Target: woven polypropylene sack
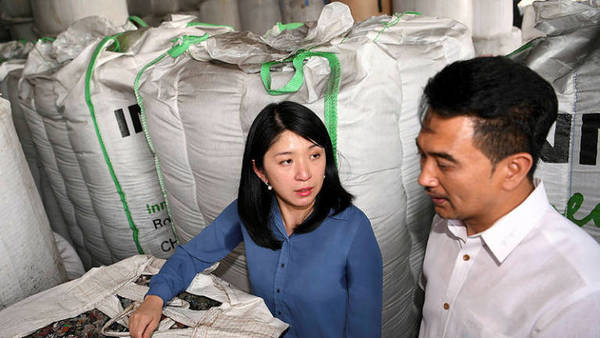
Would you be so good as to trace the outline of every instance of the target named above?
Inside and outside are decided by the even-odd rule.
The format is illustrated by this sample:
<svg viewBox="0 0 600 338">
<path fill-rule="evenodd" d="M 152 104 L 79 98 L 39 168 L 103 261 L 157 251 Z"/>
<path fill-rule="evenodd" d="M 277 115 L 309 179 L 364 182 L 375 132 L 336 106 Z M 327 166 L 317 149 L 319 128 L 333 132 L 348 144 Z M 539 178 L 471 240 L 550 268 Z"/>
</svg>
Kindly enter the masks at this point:
<svg viewBox="0 0 600 338">
<path fill-rule="evenodd" d="M 82 171 L 68 136 L 66 122 L 62 112 L 58 108 L 56 103 L 57 97 L 55 90 L 56 82 L 54 75 L 58 69 L 67 64 L 89 44 L 102 36 L 123 31 L 124 27 L 115 27 L 107 19 L 96 17 L 89 17 L 75 23 L 53 41 L 45 40 L 38 41 L 28 57 L 19 86 L 19 104 L 23 111 L 42 165 L 42 171 L 46 174 L 68 228 L 69 237 L 87 269 L 93 266 L 111 263 L 115 260 L 105 242 L 101 224 L 82 176 Z"/>
<path fill-rule="evenodd" d="M 116 37 L 107 37 L 85 49 L 80 56 L 56 73 L 58 98 L 57 103 L 66 120 L 68 135 L 82 170 L 83 177 L 101 222 L 105 240 L 113 256 L 120 259 L 139 253 L 146 253 L 165 258 L 172 254 L 177 242 L 156 172 L 153 158 L 143 132 L 133 87 L 136 76 L 141 67 L 162 54 L 172 46 L 172 40 L 184 35 L 202 35 L 207 34 L 205 29 L 193 24 L 188 26 L 194 17 L 175 17 L 173 21 L 166 22 L 157 28 L 127 32 Z M 122 47 L 121 51 L 107 50 L 114 45 Z M 207 27 L 216 31 L 229 29 Z"/>
<path fill-rule="evenodd" d="M 0 181 L 0 206 L 2 222 L 0 222 L 0 269 L 2 273 L 0 279 L 0 309 L 10 305 L 28 296 L 58 285 L 66 280 L 66 275 L 57 250 L 53 235 L 38 192 L 35 186 L 16 133 L 11 116 L 10 103 L 4 99 L 0 99 L 0 173 L 2 177 Z"/>
<path fill-rule="evenodd" d="M 326 2 L 327 1 L 321 0 L 281 0 L 280 3 L 282 15 L 282 19 L 284 23 L 303 22 L 316 21 L 318 18 Z"/>
<path fill-rule="evenodd" d="M 534 2 L 536 22 L 535 29 L 547 35 L 533 41 L 513 56 L 518 61 L 523 62 L 551 83 L 557 95 L 559 103 L 559 114 L 547 137 L 535 175 L 543 180 L 551 202 L 557 210 L 591 234 L 596 240 L 600 242 L 600 190 L 600 163 L 598 155 L 598 130 L 600 126 L 600 120 L 597 108 L 600 103 L 598 95 L 600 91 L 600 48 L 597 43 L 600 32 L 600 8 L 589 6 L 583 3 L 559 1 Z"/>
<path fill-rule="evenodd" d="M 264 34 L 269 29 L 278 22 L 281 22 L 281 13 L 279 4 L 279 0 L 242 0 L 238 2 L 240 14 L 241 28 L 246 31 L 250 31 L 260 35 Z"/>
<path fill-rule="evenodd" d="M 140 304 L 149 286 L 135 284 L 138 277 L 155 275 L 165 261 L 149 256 L 137 255 L 108 266 L 92 269 L 82 277 L 29 297 L 7 308 L 0 312 L 0 337 L 26 336 L 43 327 L 57 321 L 73 317 L 90 310 L 97 309 L 116 321 L 126 313 L 117 297 L 121 297 L 134 301 L 132 308 Z M 178 298 L 171 299 L 163 309 L 165 317 L 152 337 L 255 337 L 260 338 L 279 337 L 288 325 L 271 315 L 263 300 L 234 288 L 227 283 L 205 272 L 198 274 L 187 289 L 189 293 L 208 297 L 222 303 L 217 307 L 213 307 L 208 310 L 194 311 L 189 309 L 190 304 Z M 189 326 L 184 329 L 169 329 L 176 322 Z M 103 328 L 104 336 L 112 335 L 107 328 Z M 115 336 L 126 336 L 127 332 L 114 335 Z M 128 321 L 118 321 L 126 326 Z"/>
<path fill-rule="evenodd" d="M 241 25 L 238 0 L 203 0 L 199 6 L 199 19 L 203 22 L 222 25 L 228 25 L 237 30 L 241 30 Z"/>
</svg>

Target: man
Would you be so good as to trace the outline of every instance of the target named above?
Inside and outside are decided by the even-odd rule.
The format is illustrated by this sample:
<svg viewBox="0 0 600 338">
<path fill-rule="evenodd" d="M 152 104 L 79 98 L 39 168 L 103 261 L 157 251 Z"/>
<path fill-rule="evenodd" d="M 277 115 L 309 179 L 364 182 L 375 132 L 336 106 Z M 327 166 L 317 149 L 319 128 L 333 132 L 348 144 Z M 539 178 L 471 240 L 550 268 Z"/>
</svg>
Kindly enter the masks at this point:
<svg viewBox="0 0 600 338">
<path fill-rule="evenodd" d="M 557 115 L 557 99 L 551 86 L 533 71 L 504 57 L 486 57 L 452 63 L 431 79 L 425 89 L 424 98 L 427 107 L 421 112 L 422 128 L 416 141 L 421 158 L 421 174 L 418 180 L 431 198 L 437 214 L 434 218 L 424 261 L 422 285 L 426 291 L 419 337 L 600 337 L 600 246 L 581 229 L 558 213 L 548 202 L 543 183 L 533 177 L 542 146 Z"/>
</svg>

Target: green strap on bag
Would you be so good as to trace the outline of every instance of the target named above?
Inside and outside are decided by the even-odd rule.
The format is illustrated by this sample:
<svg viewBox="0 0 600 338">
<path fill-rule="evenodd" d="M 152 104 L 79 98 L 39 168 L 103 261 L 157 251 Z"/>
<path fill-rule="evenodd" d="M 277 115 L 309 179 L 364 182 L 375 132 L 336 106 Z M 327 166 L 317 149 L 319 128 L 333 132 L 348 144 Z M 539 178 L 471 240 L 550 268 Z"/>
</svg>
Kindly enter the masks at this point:
<svg viewBox="0 0 600 338">
<path fill-rule="evenodd" d="M 334 158 L 337 166 L 337 106 L 339 90 L 341 78 L 341 66 L 339 60 L 335 54 L 331 52 L 307 51 L 301 51 L 291 58 L 281 61 L 273 61 L 264 63 L 261 68 L 261 78 L 266 90 L 269 95 L 280 95 L 297 92 L 304 83 L 304 76 L 303 69 L 305 60 L 312 57 L 323 57 L 329 61 L 330 70 L 330 74 L 325 95 L 325 105 L 324 110 L 325 122 L 333 147 Z M 279 89 L 271 89 L 271 66 L 279 64 L 288 63 L 291 61 L 295 69 L 295 73 L 290 81 L 283 87 Z"/>
<path fill-rule="evenodd" d="M 97 59 L 100 53 L 112 43 L 115 47 L 116 52 L 120 49 L 117 38 L 120 34 L 112 36 L 108 36 L 101 40 L 94 51 L 86 72 L 85 83 L 85 100 L 89 110 L 95 131 L 97 137 L 106 163 L 115 186 L 118 193 L 131 230 L 133 235 L 133 239 L 139 254 L 145 254 L 139 242 L 139 231 L 134 222 L 127 202 L 127 199 L 114 170 L 113 166 L 107 151 L 97 122 L 94 105 L 91 98 L 91 81 Z"/>
<path fill-rule="evenodd" d="M 139 107 L 141 111 L 141 120 L 145 138 L 153 157 L 161 191 L 163 198 L 166 203 L 167 212 L 171 220 L 171 227 L 178 243 L 179 241 L 175 228 L 175 224 L 167 197 L 166 188 L 159 158 L 156 154 L 155 148 L 148 130 L 146 110 L 143 102 L 143 98 L 140 93 L 141 78 L 147 69 L 163 60 L 167 55 L 176 58 L 185 52 L 191 45 L 203 42 L 210 37 L 207 33 L 202 36 L 197 36 L 185 35 L 180 38 L 173 40 L 174 44 L 173 47 L 144 66 L 137 74 L 134 83 L 134 93 Z"/>
<path fill-rule="evenodd" d="M 129 16 L 127 20 L 138 26 L 143 28 L 148 27 L 148 25 L 144 20 L 137 16 Z"/>
</svg>

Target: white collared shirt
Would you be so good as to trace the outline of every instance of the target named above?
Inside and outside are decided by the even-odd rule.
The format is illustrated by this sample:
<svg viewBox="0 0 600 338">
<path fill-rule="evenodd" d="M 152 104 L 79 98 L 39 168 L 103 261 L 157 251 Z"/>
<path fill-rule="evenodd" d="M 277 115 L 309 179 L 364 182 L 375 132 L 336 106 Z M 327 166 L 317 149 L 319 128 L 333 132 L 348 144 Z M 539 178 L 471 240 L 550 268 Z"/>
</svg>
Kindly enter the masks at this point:
<svg viewBox="0 0 600 338">
<path fill-rule="evenodd" d="M 433 222 L 424 260 L 422 283 L 425 291 L 425 300 L 419 337 L 600 337 L 600 245 L 584 231 L 558 213 L 549 203 L 541 182 L 526 200 L 484 232 L 467 237 L 465 225 L 461 221 L 444 219 L 436 215 Z"/>
</svg>

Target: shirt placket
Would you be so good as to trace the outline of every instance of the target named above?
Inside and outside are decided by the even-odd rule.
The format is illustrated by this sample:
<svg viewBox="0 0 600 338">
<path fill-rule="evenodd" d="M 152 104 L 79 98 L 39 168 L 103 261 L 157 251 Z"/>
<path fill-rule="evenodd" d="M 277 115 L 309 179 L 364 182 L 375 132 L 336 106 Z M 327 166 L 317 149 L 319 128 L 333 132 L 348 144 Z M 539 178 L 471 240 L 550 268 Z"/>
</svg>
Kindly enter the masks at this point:
<svg viewBox="0 0 600 338">
<path fill-rule="evenodd" d="M 475 258 L 481 248 L 481 241 L 479 237 L 467 238 L 466 243 L 459 242 L 461 247 L 457 254 L 451 276 L 449 281 L 445 299 L 443 301 L 440 305 L 442 308 L 442 313 L 441 317 L 444 324 L 443 337 L 445 337 L 454 312 L 456 300 L 465 282 L 469 272 L 473 264 Z"/>
<path fill-rule="evenodd" d="M 280 254 L 274 281 L 273 297 L 275 306 L 275 315 L 279 318 L 285 321 L 289 318 L 289 314 L 287 312 L 287 308 L 284 302 L 284 287 L 289 266 L 288 266 L 290 254 L 291 243 L 289 238 L 285 238 L 283 241 Z"/>
</svg>

